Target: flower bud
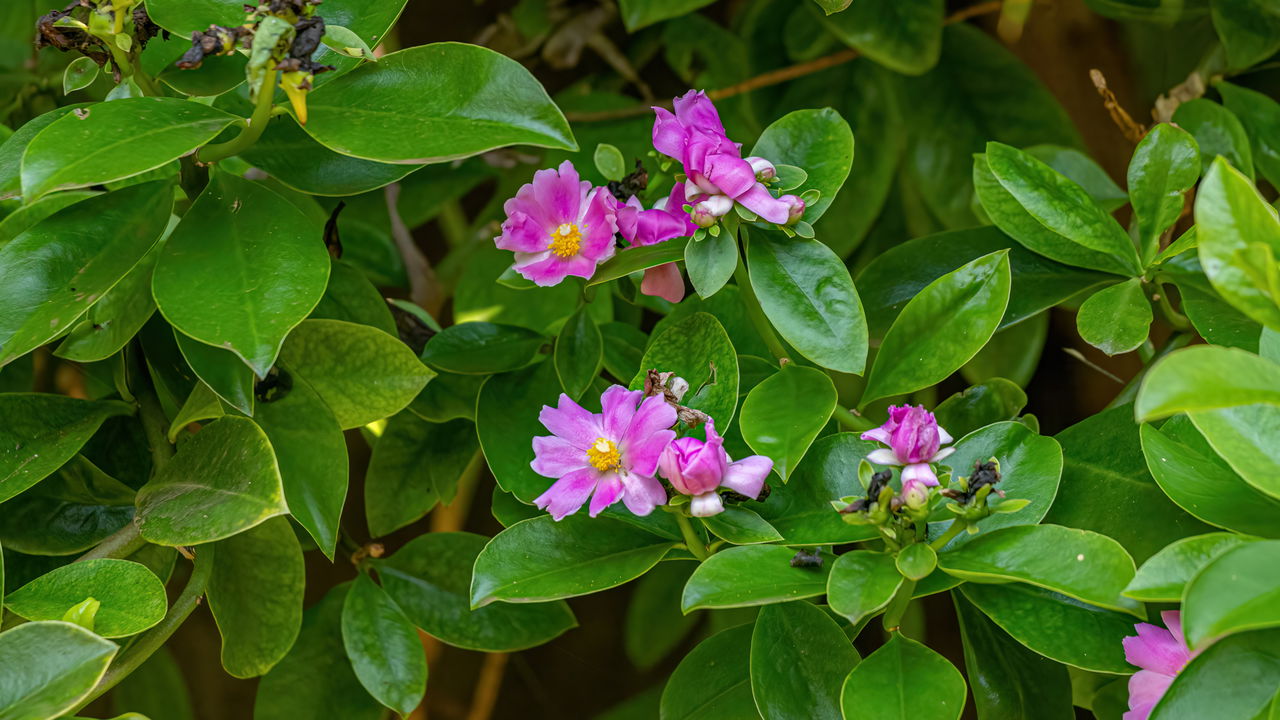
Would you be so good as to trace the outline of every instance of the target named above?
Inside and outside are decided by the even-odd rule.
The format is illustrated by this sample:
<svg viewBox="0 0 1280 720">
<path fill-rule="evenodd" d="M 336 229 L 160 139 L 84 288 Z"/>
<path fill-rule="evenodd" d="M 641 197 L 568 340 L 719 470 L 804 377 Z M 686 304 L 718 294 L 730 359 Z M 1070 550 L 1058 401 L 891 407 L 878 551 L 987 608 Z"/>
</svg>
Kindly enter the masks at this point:
<svg viewBox="0 0 1280 720">
<path fill-rule="evenodd" d="M 926 506 L 929 499 L 929 487 L 924 481 L 912 478 L 904 482 L 903 486 L 902 495 L 903 503 L 909 508 L 914 509 L 918 509 Z"/>
<path fill-rule="evenodd" d="M 767 182 L 776 177 L 776 170 L 773 164 L 764 158 L 754 156 L 745 158 L 746 162 L 750 165 L 758 181 L 763 182 Z"/>
<path fill-rule="evenodd" d="M 779 198 L 779 201 L 786 203 L 789 207 L 788 217 L 786 223 L 788 225 L 793 225 L 801 219 L 806 209 L 806 203 L 798 196 L 788 194 Z"/>
<path fill-rule="evenodd" d="M 707 228 L 716 224 L 718 220 L 730 211 L 733 206 L 733 200 L 725 195 L 715 195 L 706 198 L 694 205 L 691 215 L 692 220 L 698 227 Z"/>
</svg>

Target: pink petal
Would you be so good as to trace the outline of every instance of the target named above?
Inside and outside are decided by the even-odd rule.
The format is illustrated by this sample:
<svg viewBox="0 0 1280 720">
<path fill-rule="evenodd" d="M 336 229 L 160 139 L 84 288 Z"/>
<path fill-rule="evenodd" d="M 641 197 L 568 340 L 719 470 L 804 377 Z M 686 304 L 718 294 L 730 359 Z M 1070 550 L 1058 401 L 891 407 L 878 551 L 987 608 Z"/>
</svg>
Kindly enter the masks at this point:
<svg viewBox="0 0 1280 720">
<path fill-rule="evenodd" d="M 630 512 L 638 516 L 648 516 L 657 505 L 665 504 L 668 496 L 662 485 L 655 477 L 628 473 L 621 476 L 625 489 L 623 496 L 623 502 Z"/>
<path fill-rule="evenodd" d="M 907 483 L 916 482 L 921 483 L 926 486 L 931 487 L 940 485 L 936 475 L 928 463 L 916 463 L 905 466 L 902 471 L 901 476 L 904 487 Z"/>
<path fill-rule="evenodd" d="M 1127 637 L 1122 640 L 1126 658 L 1129 663 L 1143 669 L 1174 676 L 1185 664 L 1189 657 L 1189 652 L 1174 637 L 1168 630 L 1148 623 L 1137 623 L 1135 627 L 1138 637 Z"/>
<path fill-rule="evenodd" d="M 631 391 L 620 385 L 612 385 L 601 395 L 602 413 L 602 424 L 605 438 L 620 439 L 632 421 L 643 394 L 641 390 Z"/>
<path fill-rule="evenodd" d="M 707 156 L 705 171 L 707 178 L 725 194 L 731 197 L 735 198 L 746 193 L 756 186 L 763 187 L 756 179 L 754 171 L 749 163 L 735 155 L 721 154 Z M 788 205 L 788 215 L 790 210 Z"/>
<path fill-rule="evenodd" d="M 653 107 L 656 117 L 652 135 L 653 145 L 658 152 L 673 158 L 681 159 L 688 132 L 671 112 L 659 107 Z"/>
<path fill-rule="evenodd" d="M 723 503 L 718 493 L 711 491 L 693 497 L 690 502 L 690 514 L 695 517 L 709 517 L 720 513 L 724 511 Z"/>
<path fill-rule="evenodd" d="M 494 239 L 497 248 L 526 253 L 539 253 L 547 249 L 550 242 L 549 233 L 531 216 L 523 212 L 515 212 L 502 225 L 502 234 Z"/>
<path fill-rule="evenodd" d="M 937 426 L 937 430 L 940 444 L 949 444 L 954 442 L 954 438 L 943 428 L 941 426 Z"/>
<path fill-rule="evenodd" d="M 675 430 L 661 430 L 642 436 L 633 436 L 624 440 L 620 447 L 622 451 L 622 460 L 625 467 L 632 472 L 644 475 L 651 475 L 655 474 L 658 462 L 664 450 L 675 438 Z"/>
<path fill-rule="evenodd" d="M 533 470 L 544 477 L 559 478 L 589 465 L 585 450 L 558 436 L 539 436 L 533 438 L 532 443 L 536 458 L 530 464 Z"/>
<path fill-rule="evenodd" d="M 615 236 L 617 232 L 616 203 L 605 188 L 596 188 L 587 198 L 582 218 L 579 223 L 579 228 L 583 233 L 581 245 L 579 249 L 580 254 L 600 261 L 612 256 L 615 251 Z"/>
<path fill-rule="evenodd" d="M 716 132 L 723 135 L 725 131 L 717 111 L 713 103 L 706 95 L 704 91 L 689 90 L 682 96 L 674 99 L 673 106 L 675 110 L 675 115 L 684 124 L 694 126 L 704 130 Z"/>
<path fill-rule="evenodd" d="M 685 285 L 683 277 L 677 264 L 672 262 L 646 269 L 642 280 L 640 289 L 643 294 L 654 297 L 659 297 L 672 303 L 679 303 L 685 297 Z"/>
<path fill-rule="evenodd" d="M 597 484 L 595 492 L 591 499 L 589 510 L 589 516 L 594 518 L 605 509 L 619 500 L 624 492 L 624 484 L 617 473 L 607 473 L 602 476 Z"/>
<path fill-rule="evenodd" d="M 551 216 L 543 206 L 538 202 L 534 189 L 533 182 L 522 185 L 514 197 L 504 202 L 504 211 L 509 218 L 519 212 L 528 215 L 539 225 L 545 228 L 553 227 L 563 221 Z M 555 173 L 551 170 L 542 170 L 543 173 Z"/>
<path fill-rule="evenodd" d="M 763 488 L 764 482 L 773 468 L 773 461 L 766 456 L 754 455 L 742 459 L 729 464 L 721 485 L 750 498 L 758 498 Z"/>
<path fill-rule="evenodd" d="M 860 439 L 865 440 L 871 440 L 883 443 L 887 445 L 890 441 L 890 433 L 882 426 L 864 432 L 860 435 Z"/>
<path fill-rule="evenodd" d="M 584 451 L 603 435 L 599 417 L 584 409 L 563 392 L 559 397 L 558 407 L 543 406 L 538 419 L 549 431 Z"/>
<path fill-rule="evenodd" d="M 1131 711 L 1144 706 L 1148 708 L 1152 707 L 1157 703 L 1167 690 L 1174 678 L 1173 676 L 1145 670 L 1141 670 L 1130 677 L 1128 684 L 1129 694 L 1129 706 Z"/>
<path fill-rule="evenodd" d="M 578 220 L 581 199 L 580 180 L 577 172 L 572 163 L 566 159 L 559 167 L 558 171 L 546 169 L 537 171 L 534 176 L 533 184 L 534 198 L 556 225 Z"/>
<path fill-rule="evenodd" d="M 897 456 L 893 451 L 887 448 L 880 448 L 870 452 L 866 457 L 869 462 L 877 465 L 892 466 L 902 465 Z"/>
<path fill-rule="evenodd" d="M 594 273 L 598 261 L 580 254 L 569 258 L 562 258 L 550 253 L 545 253 L 543 259 L 526 264 L 521 263 L 519 257 L 514 267 L 518 273 L 536 284 L 543 287 L 557 285 L 570 275 L 589 279 Z"/>
<path fill-rule="evenodd" d="M 1171 611 L 1161 611 L 1161 618 L 1167 628 L 1181 647 L 1186 647 L 1186 642 L 1183 634 L 1180 616 L 1180 611 L 1173 610 Z"/>
<path fill-rule="evenodd" d="M 756 182 L 750 189 L 734 198 L 737 202 L 767 221 L 776 224 L 785 224 L 788 219 L 790 211 L 788 204 L 774 198 L 762 184 Z"/>
<path fill-rule="evenodd" d="M 557 522 L 580 509 L 596 486 L 600 473 L 593 468 L 586 468 L 566 475 L 556 482 L 545 492 L 533 501 L 536 507 L 547 510 Z"/>
<path fill-rule="evenodd" d="M 1148 720 L 1150 714 L 1154 707 L 1154 703 L 1145 703 L 1135 707 L 1131 705 L 1131 709 L 1127 712 L 1123 713 L 1122 720 Z"/>
</svg>

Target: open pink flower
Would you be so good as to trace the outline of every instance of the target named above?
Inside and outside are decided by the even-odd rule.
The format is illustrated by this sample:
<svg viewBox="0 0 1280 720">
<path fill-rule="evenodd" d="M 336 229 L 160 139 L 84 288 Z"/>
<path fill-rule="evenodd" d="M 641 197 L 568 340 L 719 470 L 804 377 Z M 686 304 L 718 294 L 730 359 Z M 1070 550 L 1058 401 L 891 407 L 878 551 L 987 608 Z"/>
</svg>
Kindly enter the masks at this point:
<svg viewBox="0 0 1280 720">
<path fill-rule="evenodd" d="M 656 119 L 653 131 L 653 144 L 658 151 L 681 162 L 691 185 L 709 197 L 724 195 L 741 204 L 767 221 L 777 224 L 786 224 L 792 209 L 791 205 L 774 198 L 757 178 L 757 168 L 742 158 L 740 146 L 729 139 L 712 101 L 701 91 L 691 90 L 674 101 L 674 113 L 655 106 Z M 693 201 L 700 200 L 691 187 L 686 189 L 686 199 Z"/>
<path fill-rule="evenodd" d="M 926 486 L 938 486 L 938 480 L 930 464 L 941 461 L 953 452 L 954 448 L 939 449 L 941 445 L 952 443 L 954 439 L 936 423 L 935 416 L 920 406 L 904 406 L 889 407 L 889 419 L 880 427 L 862 433 L 861 438 L 884 443 L 890 447 L 875 450 L 867 455 L 867 460 L 875 464 L 889 466 L 903 466 L 902 481 L 905 489 L 909 483 L 921 482 Z"/>
<path fill-rule="evenodd" d="M 661 455 L 658 466 L 660 472 L 678 492 L 692 497 L 690 509 L 693 516 L 704 517 L 722 513 L 724 508 L 717 489 L 723 487 L 753 498 L 759 497 L 767 476 L 773 467 L 773 461 L 766 456 L 754 455 L 735 462 L 728 455 L 723 446 L 723 438 L 716 432 L 713 421 L 709 419 L 705 425 L 706 441 L 691 437 L 680 438 L 671 443 Z"/>
<path fill-rule="evenodd" d="M 503 205 L 507 218 L 502 225 L 502 234 L 494 239 L 497 247 L 515 252 L 514 268 L 522 276 L 540 286 L 556 285 L 570 275 L 586 278 L 593 276 L 597 264 L 611 257 L 615 250 L 614 237 L 617 231 L 616 202 L 605 188 L 593 188 L 588 181 L 581 181 L 572 163 L 566 159 L 557 170 L 545 169 L 536 172 L 532 182 L 525 185 Z"/>
<path fill-rule="evenodd" d="M 1168 629 L 1146 623 L 1135 624 L 1137 637 L 1127 637 L 1122 640 L 1127 662 L 1142 669 L 1129 678 L 1129 711 L 1123 715 L 1123 720 L 1146 720 L 1155 704 L 1160 700 L 1176 676 L 1194 655 L 1187 647 L 1182 632 L 1179 611 L 1164 611 L 1160 615 Z"/>
<path fill-rule="evenodd" d="M 672 427 L 677 421 L 676 412 L 661 395 L 644 399 L 642 391 L 629 391 L 615 384 L 601 396 L 602 414 L 592 414 L 562 393 L 556 408 L 544 406 L 538 418 L 553 435 L 533 438 L 534 459 L 530 465 L 538 474 L 558 480 L 533 502 L 538 508 L 548 510 L 556 521 L 579 510 L 590 498 L 589 514 L 592 518 L 620 499 L 633 514 L 644 516 L 667 500 L 666 490 L 654 476 L 660 456 L 675 437 Z"/>
<path fill-rule="evenodd" d="M 638 198 L 633 196 L 617 209 L 617 224 L 622 237 L 636 247 L 650 246 L 676 238 L 691 236 L 697 229 L 683 208 L 683 190 L 678 183 L 669 197 L 661 201 L 651 209 L 644 209 Z M 641 293 L 662 298 L 677 304 L 683 299 L 685 291 L 684 281 L 676 263 L 666 263 L 646 270 L 641 285 Z"/>
</svg>

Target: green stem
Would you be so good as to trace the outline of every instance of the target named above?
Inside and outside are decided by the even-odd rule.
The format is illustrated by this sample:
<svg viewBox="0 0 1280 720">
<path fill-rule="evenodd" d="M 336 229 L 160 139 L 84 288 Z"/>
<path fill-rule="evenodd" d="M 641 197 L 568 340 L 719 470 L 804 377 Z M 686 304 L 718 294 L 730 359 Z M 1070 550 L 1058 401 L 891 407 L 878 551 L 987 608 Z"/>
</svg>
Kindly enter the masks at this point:
<svg viewBox="0 0 1280 720">
<path fill-rule="evenodd" d="M 836 420 L 842 425 L 851 430 L 858 431 L 865 431 L 875 428 L 876 424 L 865 417 L 841 406 L 837 405 L 833 413 Z"/>
<path fill-rule="evenodd" d="M 457 248 L 467 243 L 469 235 L 469 224 L 459 201 L 455 199 L 446 202 L 441 205 L 437 218 L 440 229 L 451 248 Z"/>
<path fill-rule="evenodd" d="M 272 73 L 259 89 L 255 106 L 248 123 L 235 138 L 223 143 L 203 147 L 196 153 L 199 161 L 206 164 L 216 162 L 237 155 L 252 146 L 265 130 L 271 116 L 276 84 L 276 74 Z"/>
<path fill-rule="evenodd" d="M 207 544 L 199 547 L 190 577 L 180 596 L 175 600 L 160 623 L 137 638 L 133 645 L 117 657 L 94 689 L 70 714 L 77 712 L 112 688 L 135 670 L 162 646 L 195 609 L 206 590 L 211 574 L 214 557 L 214 544 Z"/>
<path fill-rule="evenodd" d="M 883 618 L 884 629 L 889 632 L 894 632 L 898 630 L 903 616 L 912 599 L 916 581 L 910 580 L 904 580 L 886 608 Z"/>
<path fill-rule="evenodd" d="M 79 557 L 75 562 L 101 558 L 124 559 L 143 547 L 147 541 L 141 537 L 139 527 L 134 521 L 130 521 L 122 528 Z"/>
<path fill-rule="evenodd" d="M 734 274 L 744 306 L 754 326 L 771 353 L 780 361 L 789 361 L 789 354 L 775 333 L 771 324 L 767 318 L 753 290 L 743 256 L 740 251 Z"/>
<path fill-rule="evenodd" d="M 967 524 L 962 520 L 958 518 L 952 521 L 952 523 L 943 534 L 929 543 L 931 548 L 937 551 L 943 548 L 955 537 L 965 530 Z"/>
<path fill-rule="evenodd" d="M 705 545 L 694 529 L 688 517 L 681 513 L 676 513 L 675 516 L 688 550 L 700 561 L 704 561 L 710 556 Z"/>
<path fill-rule="evenodd" d="M 1191 325 L 1187 317 L 1173 308 L 1168 298 L 1168 294 L 1162 285 L 1157 285 L 1155 293 L 1157 300 L 1157 306 L 1165 319 L 1177 332 L 1187 332 L 1191 330 Z"/>
<path fill-rule="evenodd" d="M 145 376 L 136 395 L 139 405 L 139 414 L 152 456 L 153 468 L 153 475 L 171 459 L 175 451 L 167 436 L 167 421 L 155 393 Z"/>
</svg>

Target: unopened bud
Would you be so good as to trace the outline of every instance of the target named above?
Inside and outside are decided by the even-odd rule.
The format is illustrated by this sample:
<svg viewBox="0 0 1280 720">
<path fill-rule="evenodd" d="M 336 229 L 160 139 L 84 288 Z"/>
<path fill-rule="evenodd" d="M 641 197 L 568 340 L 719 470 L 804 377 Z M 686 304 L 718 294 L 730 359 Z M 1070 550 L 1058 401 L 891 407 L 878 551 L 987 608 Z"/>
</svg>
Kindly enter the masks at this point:
<svg viewBox="0 0 1280 720">
<path fill-rule="evenodd" d="M 916 509 L 921 508 L 927 505 L 929 497 L 929 491 L 928 486 L 921 481 L 912 479 L 904 483 L 902 494 L 903 503 L 909 508 Z"/>
<path fill-rule="evenodd" d="M 806 209 L 806 204 L 803 199 L 797 196 L 788 194 L 779 198 L 779 201 L 787 204 L 789 208 L 786 224 L 793 225 L 801 219 Z"/>
<path fill-rule="evenodd" d="M 724 195 L 714 195 L 703 200 L 694 205 L 691 215 L 692 222 L 699 227 L 706 228 L 716 224 L 718 220 L 732 210 L 734 200 Z"/>
<path fill-rule="evenodd" d="M 745 159 L 750 165 L 758 181 L 763 182 L 768 182 L 776 177 L 776 170 L 774 165 L 769 161 L 763 158 L 753 156 Z"/>
</svg>

